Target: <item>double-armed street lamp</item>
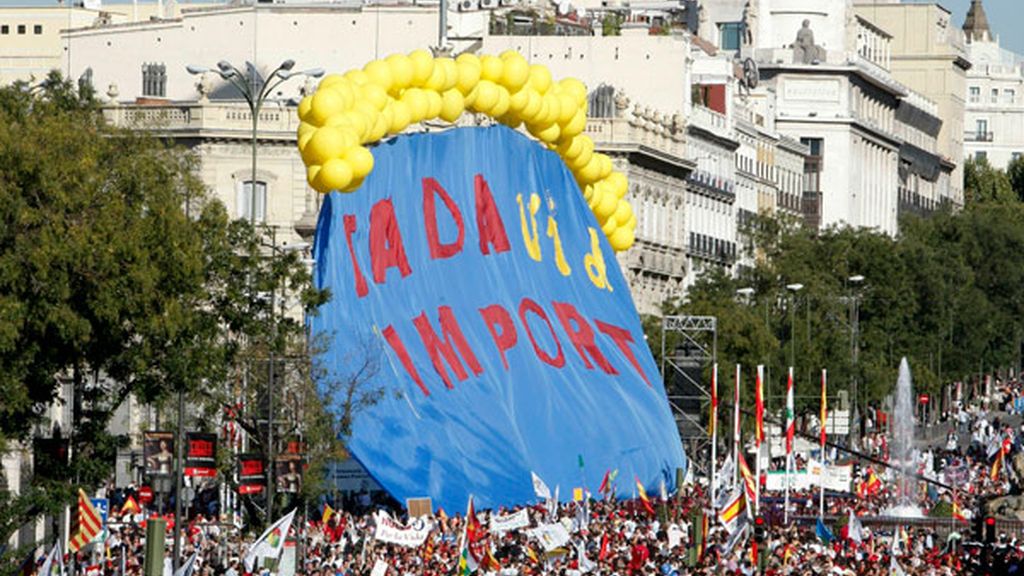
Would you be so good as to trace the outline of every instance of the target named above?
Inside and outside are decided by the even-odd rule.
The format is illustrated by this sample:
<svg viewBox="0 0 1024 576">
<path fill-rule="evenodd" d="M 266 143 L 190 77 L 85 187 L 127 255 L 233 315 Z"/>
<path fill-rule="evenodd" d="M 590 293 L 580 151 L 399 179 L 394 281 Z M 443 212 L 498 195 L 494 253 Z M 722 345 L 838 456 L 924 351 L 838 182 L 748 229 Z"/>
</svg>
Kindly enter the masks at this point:
<svg viewBox="0 0 1024 576">
<path fill-rule="evenodd" d="M 219 61 L 214 68 L 187 64 L 186 69 L 191 75 L 200 75 L 211 72 L 216 74 L 222 79 L 231 83 L 241 94 L 249 106 L 252 120 L 251 139 L 251 166 L 249 220 L 251 224 L 255 224 L 257 168 L 257 146 L 259 115 L 265 101 L 277 86 L 290 79 L 298 77 L 320 78 L 324 73 L 322 67 L 299 71 L 293 71 L 295 60 L 287 59 L 277 66 L 260 86 L 258 82 L 255 67 L 252 63 L 247 63 L 252 77 L 247 79 L 245 74 L 226 60 Z"/>
</svg>

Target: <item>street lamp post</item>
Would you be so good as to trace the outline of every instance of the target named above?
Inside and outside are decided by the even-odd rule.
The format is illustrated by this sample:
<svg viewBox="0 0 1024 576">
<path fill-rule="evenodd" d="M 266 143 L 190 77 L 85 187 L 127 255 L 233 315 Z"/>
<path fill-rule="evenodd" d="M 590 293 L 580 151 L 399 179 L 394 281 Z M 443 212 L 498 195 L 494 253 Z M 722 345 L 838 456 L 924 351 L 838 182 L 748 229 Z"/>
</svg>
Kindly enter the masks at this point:
<svg viewBox="0 0 1024 576">
<path fill-rule="evenodd" d="M 288 58 L 276 67 L 268 76 L 262 86 L 258 86 L 255 76 L 255 66 L 251 63 L 247 63 L 254 76 L 247 81 L 244 73 L 224 59 L 218 62 L 215 68 L 192 65 L 186 66 L 186 70 L 193 75 L 200 75 L 211 71 L 229 82 L 240 92 L 250 108 L 252 121 L 251 132 L 251 165 L 249 218 L 251 225 L 255 222 L 257 168 L 257 146 L 259 114 L 266 99 L 278 85 L 289 79 L 301 76 L 317 78 L 324 74 L 324 69 L 316 68 L 300 71 L 291 71 L 295 64 L 294 60 Z"/>
<path fill-rule="evenodd" d="M 850 311 L 851 319 L 850 323 L 851 335 L 851 384 L 850 388 L 852 409 L 850 414 L 848 436 L 848 442 L 851 447 L 856 446 L 857 432 L 859 427 L 858 384 L 857 367 L 859 352 L 859 294 L 856 290 L 865 280 L 865 276 L 857 274 L 849 277 L 847 281 L 854 287 L 854 294 L 849 298 L 851 310 Z"/>
</svg>

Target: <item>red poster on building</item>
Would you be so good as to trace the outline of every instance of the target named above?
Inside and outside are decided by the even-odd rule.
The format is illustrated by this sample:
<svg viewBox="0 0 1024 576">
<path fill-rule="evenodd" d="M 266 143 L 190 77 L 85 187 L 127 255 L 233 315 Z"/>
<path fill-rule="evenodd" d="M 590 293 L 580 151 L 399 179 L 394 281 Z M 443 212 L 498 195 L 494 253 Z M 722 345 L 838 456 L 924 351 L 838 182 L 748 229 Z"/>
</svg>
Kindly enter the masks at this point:
<svg viewBox="0 0 1024 576">
<path fill-rule="evenodd" d="M 238 457 L 239 494 L 252 494 L 261 492 L 264 488 L 266 482 L 264 460 L 258 455 L 246 454 Z"/>
<path fill-rule="evenodd" d="M 188 432 L 187 436 L 186 451 L 186 466 L 184 472 L 186 476 L 199 477 L 216 477 L 216 459 L 217 437 L 212 433 Z"/>
</svg>

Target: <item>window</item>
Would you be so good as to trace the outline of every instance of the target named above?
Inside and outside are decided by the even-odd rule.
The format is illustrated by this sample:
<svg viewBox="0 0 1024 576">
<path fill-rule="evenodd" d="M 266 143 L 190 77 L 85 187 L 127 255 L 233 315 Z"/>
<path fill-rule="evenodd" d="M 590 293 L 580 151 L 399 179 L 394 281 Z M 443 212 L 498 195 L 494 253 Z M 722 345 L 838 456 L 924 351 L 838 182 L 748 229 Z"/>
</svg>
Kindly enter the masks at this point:
<svg viewBox="0 0 1024 576">
<path fill-rule="evenodd" d="M 26 34 L 26 26 L 22 24 L 17 26 L 17 34 L 22 35 Z"/>
<path fill-rule="evenodd" d="M 1020 152 L 1012 152 L 1011 155 L 1011 161 L 1016 161 L 1020 159 L 1024 153 Z"/>
<path fill-rule="evenodd" d="M 986 160 L 987 162 L 987 152 L 985 151 L 977 151 L 975 154 L 975 160 L 977 161 L 981 161 Z"/>
<path fill-rule="evenodd" d="M 990 102 L 992 103 L 996 103 L 998 102 L 999 90 L 994 88 L 992 90 L 991 88 L 991 93 Z"/>
<path fill-rule="evenodd" d="M 987 141 L 991 140 L 988 134 L 988 128 L 987 119 L 976 119 L 976 131 L 975 136 L 977 141 Z"/>
<path fill-rule="evenodd" d="M 251 181 L 244 181 L 239 184 L 237 192 L 237 197 L 238 217 L 247 220 L 253 220 L 257 222 L 263 222 L 266 218 L 266 191 L 267 187 L 265 182 L 257 181 L 255 188 L 255 199 L 253 196 Z"/>
<path fill-rule="evenodd" d="M 1015 103 L 1015 89 L 1005 89 L 1003 92 L 1005 102 L 1011 104 Z"/>
<path fill-rule="evenodd" d="M 719 42 L 719 47 L 724 50 L 740 50 L 743 22 L 724 22 L 718 24 L 720 41 Z"/>
<path fill-rule="evenodd" d="M 41 35 L 43 31 L 43 29 L 42 25 L 34 25 L 33 29 L 33 33 L 36 35 Z"/>
<path fill-rule="evenodd" d="M 971 86 L 969 89 L 969 99 L 971 103 L 975 103 L 979 102 L 980 98 L 980 88 L 976 86 Z"/>
<path fill-rule="evenodd" d="M 804 191 L 815 192 L 821 192 L 821 173 L 823 166 L 823 139 L 819 138 L 801 138 L 801 142 L 809 147 L 809 153 L 804 165 Z"/>
<path fill-rule="evenodd" d="M 7 35 L 10 33 L 10 29 L 9 25 L 3 24 L 5 25 L 0 25 L 0 35 Z"/>
<path fill-rule="evenodd" d="M 142 66 L 143 86 L 143 96 L 164 97 L 166 94 L 166 66 L 162 64 L 149 63 Z"/>
</svg>

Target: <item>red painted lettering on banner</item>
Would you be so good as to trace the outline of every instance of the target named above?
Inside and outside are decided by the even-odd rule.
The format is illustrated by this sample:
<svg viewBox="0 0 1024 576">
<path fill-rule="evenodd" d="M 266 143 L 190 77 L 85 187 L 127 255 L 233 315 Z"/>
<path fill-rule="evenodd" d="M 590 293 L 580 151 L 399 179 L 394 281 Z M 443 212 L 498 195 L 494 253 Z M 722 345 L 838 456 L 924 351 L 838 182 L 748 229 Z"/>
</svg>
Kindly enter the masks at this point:
<svg viewBox="0 0 1024 576">
<path fill-rule="evenodd" d="M 347 213 L 343 218 L 343 222 L 346 241 L 353 269 L 353 273 L 355 281 L 355 287 L 357 296 L 361 298 L 368 294 L 368 287 L 366 279 L 361 270 L 357 259 L 353 241 L 353 235 L 357 230 L 357 220 L 355 216 Z"/>
<path fill-rule="evenodd" d="M 601 369 L 607 374 L 614 375 L 618 373 L 603 354 L 595 342 L 595 332 L 588 322 L 584 319 L 572 304 L 560 302 L 553 302 L 553 306 L 562 326 L 584 363 L 586 369 L 593 369 L 593 365 L 588 357 L 588 354 Z"/>
<path fill-rule="evenodd" d="M 465 235 L 465 229 L 461 212 L 456 204 L 444 188 L 433 178 L 422 178 L 424 225 L 430 253 L 432 259 L 443 259 L 451 257 L 460 252 L 463 246 Z M 439 196 L 453 219 L 457 229 L 457 235 L 455 241 L 448 243 L 441 243 L 439 237 L 436 207 L 436 196 Z"/>
<path fill-rule="evenodd" d="M 442 379 L 447 388 L 453 388 L 450 378 L 442 360 L 442 356 L 451 367 L 459 381 L 464 381 L 468 375 L 454 348 L 457 348 L 463 359 L 475 375 L 481 375 L 483 369 L 465 338 L 451 308 L 447 306 L 440 306 L 438 310 L 442 337 L 437 336 L 425 312 L 412 320 L 432 361 L 435 370 Z"/>
<path fill-rule="evenodd" d="M 476 174 L 474 180 L 476 217 L 479 237 L 479 245 L 481 253 L 485 255 L 490 254 L 490 247 L 493 246 L 495 254 L 510 251 L 510 245 L 500 213 L 496 205 L 488 184 L 482 175 Z"/>
<path fill-rule="evenodd" d="M 627 330 L 617 326 L 603 322 L 600 320 L 594 320 L 599 331 L 611 338 L 636 371 L 643 379 L 648 386 L 652 386 L 647 376 L 642 370 L 636 357 L 630 346 L 634 341 L 631 333 Z"/>
<path fill-rule="evenodd" d="M 425 396 L 429 396 L 430 392 L 425 386 L 408 353 L 403 342 L 393 327 L 389 325 L 382 331 L 382 335 L 398 357 L 405 370 L 419 387 Z"/>
<path fill-rule="evenodd" d="M 370 215 L 370 253 L 373 276 L 375 283 L 380 284 L 385 282 L 387 269 L 393 267 L 397 268 L 403 278 L 412 273 L 405 252 L 401 234 L 391 198 L 379 201 L 372 207 Z"/>
<path fill-rule="evenodd" d="M 562 368 L 565 364 L 565 358 L 563 350 L 551 323 L 548 317 L 542 308 L 534 301 L 528 298 L 524 298 L 521 302 L 519 308 L 519 316 L 522 323 L 532 344 L 536 354 L 540 360 L 556 368 Z M 526 319 L 527 312 L 530 312 L 542 319 L 547 326 L 556 345 L 557 349 L 557 354 L 553 357 L 541 348 L 537 342 Z"/>
<path fill-rule="evenodd" d="M 516 329 L 510 314 L 505 308 L 496 304 L 480 309 L 481 315 L 499 351 L 504 368 L 508 371 L 509 365 L 506 356 L 506 351 L 516 345 L 518 339 Z"/>
</svg>

